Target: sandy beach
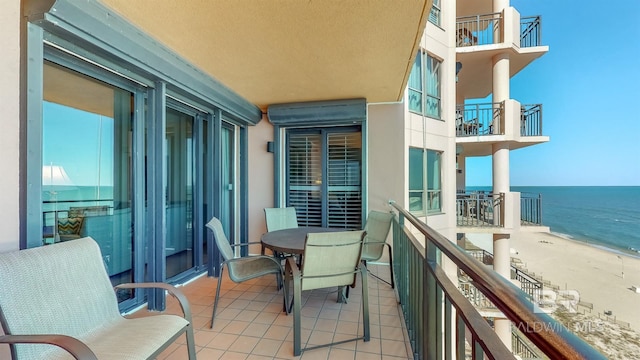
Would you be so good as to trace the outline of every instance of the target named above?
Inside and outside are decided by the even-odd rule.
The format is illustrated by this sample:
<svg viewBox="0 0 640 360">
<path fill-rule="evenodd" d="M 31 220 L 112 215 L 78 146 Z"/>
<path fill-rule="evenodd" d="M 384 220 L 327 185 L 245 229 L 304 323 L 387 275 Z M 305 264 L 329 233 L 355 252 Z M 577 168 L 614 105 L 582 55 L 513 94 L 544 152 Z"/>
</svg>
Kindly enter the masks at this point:
<svg viewBox="0 0 640 360">
<path fill-rule="evenodd" d="M 556 286 L 561 290 L 577 290 L 581 301 L 593 304 L 592 311 L 578 305 L 578 313 L 570 317 L 568 327 L 574 331 L 581 329 L 580 334 L 610 359 L 640 359 L 640 294 L 631 290 L 634 285 L 640 287 L 640 258 L 618 252 L 610 251 L 581 242 L 546 233 L 524 233 L 511 235 L 511 254 L 512 264 L 516 264 L 521 268 L 526 268 L 527 272 Z M 480 236 L 468 237 L 473 244 L 491 252 L 491 238 Z M 631 328 L 628 330 L 615 321 L 628 323 Z M 605 316 L 605 312 L 611 311 L 611 316 Z M 616 320 L 610 321 L 599 320 L 605 318 Z"/>
<path fill-rule="evenodd" d="M 611 311 L 612 315 L 618 320 L 630 323 L 632 329 L 640 332 L 640 294 L 631 290 L 632 286 L 640 286 L 640 258 L 609 251 L 577 241 L 566 239 L 552 234 L 538 233 L 520 233 L 513 235 L 511 239 L 512 257 L 515 261 L 520 261 L 525 268 L 562 289 L 577 290 L 582 301 L 594 304 L 593 312 L 602 314 L 606 311 Z"/>
</svg>

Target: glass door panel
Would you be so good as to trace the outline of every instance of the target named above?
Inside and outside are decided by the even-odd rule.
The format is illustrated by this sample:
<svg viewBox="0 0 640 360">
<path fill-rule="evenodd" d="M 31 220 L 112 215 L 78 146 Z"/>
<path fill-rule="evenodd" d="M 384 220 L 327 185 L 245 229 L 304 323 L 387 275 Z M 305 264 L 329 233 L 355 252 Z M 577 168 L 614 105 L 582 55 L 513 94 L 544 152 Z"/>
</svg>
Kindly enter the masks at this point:
<svg viewBox="0 0 640 360">
<path fill-rule="evenodd" d="M 165 247 L 166 265 L 166 277 L 170 278 L 194 267 L 194 233 L 193 229 L 194 183 L 194 136 L 193 129 L 195 117 L 171 108 L 167 108 L 166 113 L 165 145 L 166 153 L 165 193 L 166 201 L 166 243 Z"/>
<path fill-rule="evenodd" d="M 132 176 L 132 146 L 131 142 L 133 93 L 48 62 L 44 65 L 44 81 L 42 165 L 42 191 L 43 243 L 47 244 L 90 236 L 99 244 L 107 271 L 114 285 L 125 282 L 133 282 L 133 259 Z M 122 301 L 130 297 L 131 293 L 120 291 L 118 300 Z"/>
</svg>

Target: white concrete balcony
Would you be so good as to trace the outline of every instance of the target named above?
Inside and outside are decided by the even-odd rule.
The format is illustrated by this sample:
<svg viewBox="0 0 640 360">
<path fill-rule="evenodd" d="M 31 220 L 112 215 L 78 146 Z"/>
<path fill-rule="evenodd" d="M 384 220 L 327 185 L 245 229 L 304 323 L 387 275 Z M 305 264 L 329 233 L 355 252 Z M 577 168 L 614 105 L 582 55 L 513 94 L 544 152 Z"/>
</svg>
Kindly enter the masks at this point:
<svg viewBox="0 0 640 360">
<path fill-rule="evenodd" d="M 508 142 L 511 150 L 525 147 L 549 141 L 549 137 L 543 135 L 542 104 L 523 104 L 511 99 L 498 103 L 462 104 L 457 106 L 455 123 L 456 129 L 457 143 L 462 145 L 462 155 L 467 157 L 492 155 L 493 144 L 500 142 Z"/>
<path fill-rule="evenodd" d="M 458 96 L 464 98 L 484 98 L 492 92 L 492 73 L 493 59 L 497 56 L 509 56 L 509 76 L 513 77 L 537 58 L 548 52 L 548 46 L 542 45 L 542 24 L 540 16 L 523 17 L 512 7 L 507 7 L 502 12 L 494 13 L 484 13 L 470 14 L 458 17 L 456 21 L 456 61 L 462 64 L 456 87 Z"/>
</svg>

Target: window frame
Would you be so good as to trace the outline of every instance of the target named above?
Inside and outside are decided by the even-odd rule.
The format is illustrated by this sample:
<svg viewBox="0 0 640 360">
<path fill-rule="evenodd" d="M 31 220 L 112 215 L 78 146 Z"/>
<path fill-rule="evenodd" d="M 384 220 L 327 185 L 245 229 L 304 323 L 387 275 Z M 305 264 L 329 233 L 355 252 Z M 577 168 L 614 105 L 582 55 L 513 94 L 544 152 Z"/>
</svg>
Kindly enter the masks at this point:
<svg viewBox="0 0 640 360">
<path fill-rule="evenodd" d="M 415 113 L 438 120 L 442 120 L 442 70 L 443 61 L 421 49 L 416 56 L 407 87 L 407 99 L 409 111 Z M 410 100 L 412 96 L 412 94 L 420 94 L 420 99 L 419 106 L 414 108 Z M 435 112 L 430 112 L 428 104 L 436 103 L 436 108 Z M 435 79 L 435 91 L 430 91 L 430 86 L 433 81 L 429 79 Z M 419 88 L 411 84 L 412 80 L 419 81 Z M 415 72 L 418 68 L 421 73 L 417 78 Z"/>
<path fill-rule="evenodd" d="M 440 0 L 433 0 L 432 6 L 429 14 L 428 21 L 437 26 L 441 26 L 441 11 Z"/>
<path fill-rule="evenodd" d="M 409 172 L 408 195 L 409 203 L 408 207 L 411 213 L 422 216 L 442 213 L 443 204 L 442 203 L 442 159 L 443 151 L 414 147 L 409 147 Z M 420 168 L 418 173 L 412 171 L 411 152 L 419 153 L 420 157 Z M 411 194 L 420 194 L 420 209 L 411 209 L 410 199 L 415 197 Z M 418 174 L 421 181 L 419 188 L 412 188 L 411 179 L 413 174 Z M 438 157 L 432 164 L 429 159 L 430 155 Z M 437 181 L 433 181 L 433 174 L 437 172 Z M 433 167 L 436 168 L 431 171 L 429 169 Z"/>
</svg>

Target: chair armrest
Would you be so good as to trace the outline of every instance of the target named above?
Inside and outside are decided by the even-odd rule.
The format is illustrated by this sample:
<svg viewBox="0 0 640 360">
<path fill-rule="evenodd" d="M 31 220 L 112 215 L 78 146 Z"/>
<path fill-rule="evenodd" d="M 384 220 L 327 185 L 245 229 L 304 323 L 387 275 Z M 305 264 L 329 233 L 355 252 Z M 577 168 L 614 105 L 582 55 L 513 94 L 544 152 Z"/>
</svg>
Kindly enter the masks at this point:
<svg viewBox="0 0 640 360">
<path fill-rule="evenodd" d="M 286 269 L 287 269 L 292 272 L 291 273 L 293 278 L 297 278 L 301 277 L 301 273 L 299 268 L 294 259 L 294 257 L 288 257 L 286 260 Z"/>
<path fill-rule="evenodd" d="M 75 359 L 82 360 L 98 360 L 97 356 L 93 353 L 89 347 L 81 341 L 73 337 L 65 335 L 53 334 L 46 335 L 42 334 L 38 335 L 0 335 L 0 343 L 9 344 L 48 344 L 60 347 L 71 354 Z"/>
<path fill-rule="evenodd" d="M 363 243 L 363 246 L 369 245 L 384 244 L 382 245 L 387 244 L 389 244 L 385 241 L 367 241 Z"/>
<path fill-rule="evenodd" d="M 245 243 L 231 244 L 231 247 L 244 246 L 254 245 L 261 244 L 261 242 L 247 242 Z"/>
<path fill-rule="evenodd" d="M 233 258 L 228 260 L 223 261 L 222 265 L 237 261 L 242 261 L 247 259 L 260 258 L 265 258 L 270 260 L 274 262 L 279 266 L 282 268 L 282 267 L 279 261 L 274 258 L 275 257 L 264 255 L 249 255 L 251 256 L 246 256 L 237 258 Z"/>
<path fill-rule="evenodd" d="M 182 309 L 184 318 L 191 323 L 192 319 L 189 302 L 187 298 L 181 290 L 174 286 L 166 283 L 156 282 L 148 282 L 146 283 L 125 283 L 117 285 L 114 288 L 115 291 L 122 289 L 149 288 L 158 288 L 166 290 L 172 296 L 177 299 Z"/>
<path fill-rule="evenodd" d="M 285 289 L 289 290 L 289 282 L 293 280 L 293 284 L 294 290 L 292 300 L 290 304 L 287 304 L 288 299 L 285 299 L 285 308 L 287 315 L 291 313 L 293 305 L 294 299 L 296 295 L 301 296 L 301 273 L 299 268 L 293 257 L 287 257 L 285 265 Z M 300 299 L 296 300 L 300 302 Z"/>
</svg>

